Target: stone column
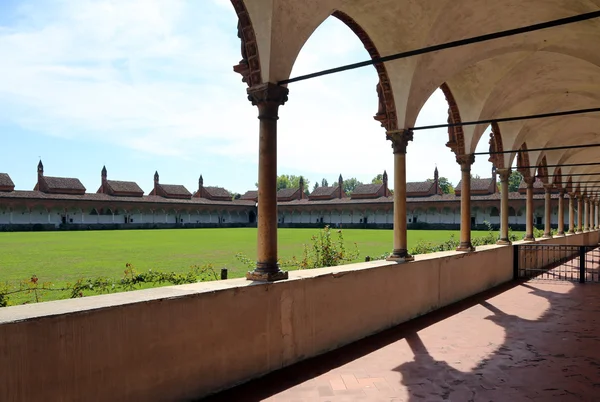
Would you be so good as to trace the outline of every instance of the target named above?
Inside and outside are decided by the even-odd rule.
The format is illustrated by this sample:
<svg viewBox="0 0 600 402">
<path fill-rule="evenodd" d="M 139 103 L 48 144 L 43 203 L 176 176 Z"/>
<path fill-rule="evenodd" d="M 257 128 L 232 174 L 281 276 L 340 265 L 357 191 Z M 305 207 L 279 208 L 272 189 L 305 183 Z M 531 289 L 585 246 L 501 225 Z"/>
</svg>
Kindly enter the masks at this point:
<svg viewBox="0 0 600 402">
<path fill-rule="evenodd" d="M 551 195 L 552 185 L 548 184 L 544 185 L 545 193 L 545 206 L 544 213 L 545 211 L 544 233 L 543 238 L 552 238 L 551 227 L 551 214 L 552 210 L 551 203 Z"/>
<path fill-rule="evenodd" d="M 589 230 L 589 205 L 590 207 L 589 198 L 587 197 L 585 197 L 583 203 L 584 201 L 584 220 L 583 218 L 584 225 L 583 230 L 584 232 L 588 232 Z"/>
<path fill-rule="evenodd" d="M 259 161 L 258 184 L 258 205 L 257 264 L 255 270 L 247 273 L 246 279 L 257 281 L 274 281 L 288 278 L 288 273 L 280 270 L 278 262 L 277 249 L 277 228 L 278 224 L 276 187 L 277 173 L 277 124 L 279 107 L 287 101 L 289 92 L 287 88 L 271 83 L 267 83 L 248 88 L 248 98 L 258 109 L 259 127 Z"/>
<path fill-rule="evenodd" d="M 559 193 L 558 206 L 558 231 L 557 235 L 561 237 L 565 235 L 564 228 L 564 202 L 565 190 L 561 189 Z"/>
<path fill-rule="evenodd" d="M 460 164 L 462 176 L 461 179 L 462 183 L 461 188 L 461 224 L 460 243 L 456 251 L 465 251 L 469 252 L 475 250 L 471 242 L 471 208 L 470 203 L 471 181 L 471 166 L 474 162 L 475 158 L 472 154 L 457 156 L 456 160 Z"/>
<path fill-rule="evenodd" d="M 580 193 L 577 196 L 578 205 L 577 218 L 577 226 L 576 233 L 582 233 L 583 231 L 583 197 Z"/>
<path fill-rule="evenodd" d="M 595 227 L 596 230 L 600 229 L 599 210 L 599 205 L 598 200 L 595 200 L 595 204 L 594 202 L 595 207 L 594 211 Z"/>
<path fill-rule="evenodd" d="M 533 186 L 535 179 L 534 177 L 523 178 L 527 186 L 526 189 L 526 233 L 524 240 L 527 241 L 533 241 L 535 240 L 533 232 L 534 222 L 533 216 L 534 212 L 533 199 Z"/>
<path fill-rule="evenodd" d="M 573 193 L 569 193 L 569 228 L 568 233 L 570 234 L 574 234 L 575 232 L 575 209 L 575 194 Z"/>
<path fill-rule="evenodd" d="M 500 238 L 496 244 L 507 245 L 511 244 L 510 240 L 508 236 L 509 228 L 509 182 L 509 178 L 511 173 L 511 169 L 498 169 L 497 173 L 499 174 L 500 180 L 501 203 L 500 212 Z"/>
<path fill-rule="evenodd" d="M 410 261 L 415 258 L 408 253 L 407 244 L 406 183 L 406 149 L 409 141 L 413 140 L 413 132 L 409 130 L 399 130 L 395 131 L 389 131 L 386 133 L 388 140 L 392 141 L 392 145 L 394 156 L 394 191 L 393 198 L 394 202 L 393 231 L 393 251 L 387 260 L 401 262 Z"/>
</svg>

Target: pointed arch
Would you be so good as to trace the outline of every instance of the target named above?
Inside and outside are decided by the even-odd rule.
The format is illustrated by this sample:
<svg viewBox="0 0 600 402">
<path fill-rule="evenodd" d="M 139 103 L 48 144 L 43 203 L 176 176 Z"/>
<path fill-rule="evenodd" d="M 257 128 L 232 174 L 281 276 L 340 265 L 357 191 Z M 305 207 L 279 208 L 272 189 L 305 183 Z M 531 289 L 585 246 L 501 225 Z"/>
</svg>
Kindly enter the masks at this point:
<svg viewBox="0 0 600 402">
<path fill-rule="evenodd" d="M 379 81 L 376 87 L 379 101 L 379 105 L 377 113 L 373 118 L 380 122 L 382 127 L 389 131 L 398 130 L 398 122 L 394 98 L 391 83 L 384 63 L 376 63 L 374 66 L 379 77 Z M 336 10 L 331 15 L 344 23 L 350 30 L 352 30 L 361 42 L 372 59 L 381 57 L 374 43 L 364 29 L 353 19 L 342 11 Z"/>
<path fill-rule="evenodd" d="M 242 82 L 245 82 L 250 87 L 261 84 L 262 82 L 261 65 L 259 55 L 257 42 L 255 32 L 250 17 L 243 0 L 230 0 L 238 17 L 238 36 L 241 42 L 241 51 L 242 59 L 238 64 L 233 67 L 234 71 L 242 75 Z"/>
<path fill-rule="evenodd" d="M 554 186 L 560 190 L 566 189 L 566 187 L 564 183 L 563 184 L 562 169 L 560 167 L 555 170 L 553 177 L 553 182 Z"/>
<path fill-rule="evenodd" d="M 538 165 L 537 170 L 537 178 L 538 178 L 545 184 L 549 184 L 548 172 L 546 156 L 543 156 L 542 159 Z"/>
<path fill-rule="evenodd" d="M 465 153 L 464 131 L 462 126 L 448 127 L 449 142 L 445 145 L 448 147 L 454 152 L 456 156 L 464 155 Z M 454 97 L 447 83 L 443 83 L 440 88 L 444 94 L 449 106 L 448 113 L 448 124 L 455 124 L 462 123 L 462 121 L 458 107 Z"/>
<path fill-rule="evenodd" d="M 490 134 L 489 147 L 490 152 L 503 152 L 503 144 L 500 129 L 497 123 L 493 121 L 492 125 L 492 130 Z M 505 167 L 504 159 L 505 159 L 503 154 L 497 154 L 491 153 L 489 160 L 497 169 L 504 169 Z"/>
</svg>

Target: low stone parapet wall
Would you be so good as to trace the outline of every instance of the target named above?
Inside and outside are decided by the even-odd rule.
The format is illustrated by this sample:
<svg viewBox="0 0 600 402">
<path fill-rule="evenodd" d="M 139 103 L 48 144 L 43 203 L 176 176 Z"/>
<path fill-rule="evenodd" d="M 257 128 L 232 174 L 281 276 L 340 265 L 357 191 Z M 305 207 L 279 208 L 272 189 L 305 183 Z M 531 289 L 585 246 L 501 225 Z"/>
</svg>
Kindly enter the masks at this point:
<svg viewBox="0 0 600 402">
<path fill-rule="evenodd" d="M 237 279 L 158 288 L 131 292 L 3 308 L 0 315 L 0 401 L 173 401 L 194 399 L 237 384 L 352 342 L 511 280 L 513 273 L 513 246 L 485 246 L 472 253 L 446 252 L 417 256 L 414 262 L 403 264 L 379 261 L 328 268 L 290 272 L 290 280 L 266 284 Z M 598 231 L 542 241 L 575 244 L 598 244 Z"/>
</svg>

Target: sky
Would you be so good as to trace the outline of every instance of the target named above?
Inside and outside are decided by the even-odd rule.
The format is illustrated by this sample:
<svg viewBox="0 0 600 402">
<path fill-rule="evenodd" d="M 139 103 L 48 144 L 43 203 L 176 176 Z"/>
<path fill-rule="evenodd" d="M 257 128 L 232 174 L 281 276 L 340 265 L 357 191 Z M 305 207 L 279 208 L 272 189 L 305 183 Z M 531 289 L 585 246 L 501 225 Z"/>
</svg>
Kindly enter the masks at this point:
<svg viewBox="0 0 600 402">
<path fill-rule="evenodd" d="M 219 186 L 240 194 L 255 188 L 258 170 L 258 130 L 257 109 L 246 99 L 246 85 L 232 68 L 241 58 L 235 11 L 228 0 L 1 0 L 0 7 L 0 172 L 10 174 L 18 190 L 32 190 L 37 180 L 36 166 L 41 157 L 47 176 L 78 177 L 90 193 L 100 187 L 100 171 L 105 164 L 109 179 L 136 181 L 148 194 L 152 189 L 154 172 L 159 171 L 161 184 L 183 184 L 192 192 L 196 190 L 201 173 L 206 186 Z M 376 91 L 377 75 L 373 66 L 291 84 L 288 102 L 280 110 L 278 133 L 278 174 L 302 175 L 311 185 L 325 177 L 331 184 L 340 175 L 366 182 L 386 170 L 393 184 L 393 154 L 383 128 L 373 118 L 378 106 Z M 293 68 L 292 77 L 370 58 L 358 38 L 341 22 L 333 17 L 325 21 L 305 44 Z M 432 178 L 435 167 L 456 186 L 460 178 L 460 169 L 450 149 L 444 146 L 448 139 L 446 129 L 415 132 L 407 153 L 407 181 L 420 181 Z M 442 92 L 436 90 L 420 112 L 417 125 L 446 123 L 448 107 Z M 491 166 L 486 157 L 478 157 L 472 169 L 473 174 L 490 178 Z M 487 135 L 483 136 L 476 150 L 488 150 Z"/>
</svg>

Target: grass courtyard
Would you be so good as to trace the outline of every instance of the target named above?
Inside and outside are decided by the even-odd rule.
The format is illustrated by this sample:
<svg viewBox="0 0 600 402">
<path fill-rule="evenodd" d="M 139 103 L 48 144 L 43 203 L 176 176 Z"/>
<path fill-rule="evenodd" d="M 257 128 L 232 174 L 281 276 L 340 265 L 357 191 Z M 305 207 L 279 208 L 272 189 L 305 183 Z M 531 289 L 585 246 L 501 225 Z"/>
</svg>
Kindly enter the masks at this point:
<svg viewBox="0 0 600 402">
<path fill-rule="evenodd" d="M 236 229 L 138 230 L 62 232 L 22 232 L 0 233 L 0 284 L 16 283 L 36 275 L 40 282 L 51 282 L 56 286 L 82 278 L 103 277 L 122 278 L 126 263 L 132 264 L 137 271 L 157 270 L 186 273 L 191 265 L 213 264 L 218 271 L 224 267 L 229 268 L 229 278 L 242 277 L 248 268 L 235 258 L 236 253 L 242 253 L 253 260 L 256 255 L 256 239 L 257 233 L 255 228 L 234 228 Z M 379 256 L 392 249 L 392 230 L 363 230 L 343 229 L 346 245 L 357 243 L 360 254 L 357 261 L 364 261 L 365 256 Z M 279 256 L 285 261 L 293 256 L 302 258 L 303 244 L 309 244 L 312 235 L 317 233 L 318 229 L 279 229 Z M 452 234 L 459 236 L 459 231 L 435 231 L 421 230 L 408 232 L 409 249 L 420 241 L 440 243 L 449 239 Z M 474 232 L 474 236 L 483 236 L 488 232 Z M 47 295 L 44 300 L 60 298 Z"/>
</svg>

